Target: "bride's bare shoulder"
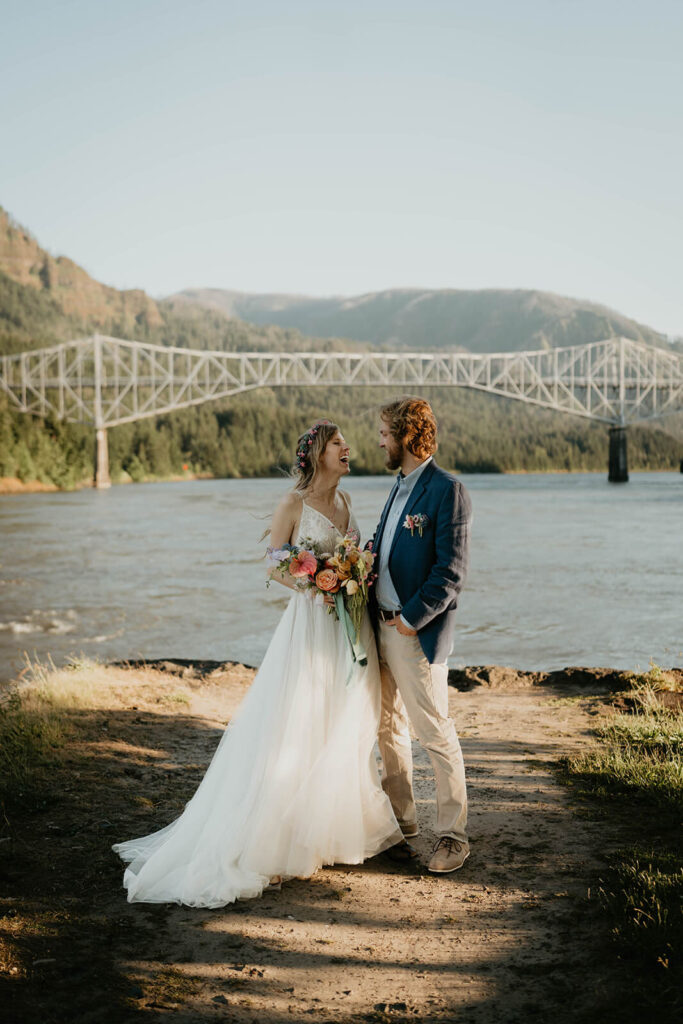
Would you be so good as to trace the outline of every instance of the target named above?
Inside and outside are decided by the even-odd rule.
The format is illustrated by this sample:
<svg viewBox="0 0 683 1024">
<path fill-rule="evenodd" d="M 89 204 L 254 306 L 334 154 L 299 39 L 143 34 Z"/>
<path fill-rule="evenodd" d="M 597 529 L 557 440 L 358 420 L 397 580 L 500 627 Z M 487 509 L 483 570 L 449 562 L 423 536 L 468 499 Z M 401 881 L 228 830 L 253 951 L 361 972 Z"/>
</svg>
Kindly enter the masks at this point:
<svg viewBox="0 0 683 1024">
<path fill-rule="evenodd" d="M 270 533 L 271 537 L 271 544 L 276 546 L 285 543 L 293 543 L 302 511 L 302 496 L 291 490 L 285 494 L 276 507 L 272 516 Z"/>
<path fill-rule="evenodd" d="M 299 492 L 293 491 L 288 491 L 281 499 L 275 510 L 300 512 L 303 502 L 303 497 Z"/>
<path fill-rule="evenodd" d="M 302 495 L 295 491 L 288 491 L 281 499 L 275 509 L 273 514 L 274 518 L 281 520 L 288 520 L 292 522 L 298 520 L 301 514 L 303 503 Z"/>
</svg>

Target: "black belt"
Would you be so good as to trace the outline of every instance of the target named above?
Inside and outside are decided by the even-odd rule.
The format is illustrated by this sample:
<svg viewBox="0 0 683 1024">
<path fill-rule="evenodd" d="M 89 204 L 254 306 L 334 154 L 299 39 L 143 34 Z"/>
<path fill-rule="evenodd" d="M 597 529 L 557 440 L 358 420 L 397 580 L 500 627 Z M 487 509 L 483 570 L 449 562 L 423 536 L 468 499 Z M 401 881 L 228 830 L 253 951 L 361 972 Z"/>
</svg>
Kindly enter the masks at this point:
<svg viewBox="0 0 683 1024">
<path fill-rule="evenodd" d="M 400 615 L 400 609 L 395 611 L 387 611 L 381 608 L 377 608 L 378 616 L 382 621 L 392 620 Z"/>
</svg>

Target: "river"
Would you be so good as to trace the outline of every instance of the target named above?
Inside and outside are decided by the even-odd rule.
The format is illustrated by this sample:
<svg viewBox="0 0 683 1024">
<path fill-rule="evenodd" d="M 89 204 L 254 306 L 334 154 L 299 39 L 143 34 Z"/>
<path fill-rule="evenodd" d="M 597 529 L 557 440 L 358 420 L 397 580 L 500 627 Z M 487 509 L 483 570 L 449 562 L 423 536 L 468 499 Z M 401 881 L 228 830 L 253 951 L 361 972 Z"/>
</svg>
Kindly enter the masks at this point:
<svg viewBox="0 0 683 1024">
<path fill-rule="evenodd" d="M 103 660 L 171 657 L 259 662 L 289 596 L 275 584 L 265 589 L 260 539 L 270 511 L 288 485 L 285 480 L 265 479 L 199 481 L 114 487 L 110 490 L 0 496 L 0 680 L 14 677 L 29 659 L 63 664 L 68 657 L 82 655 Z M 460 605 L 451 665 L 502 664 L 528 669 L 553 669 L 572 664 L 646 670 L 651 659 L 665 667 L 683 664 L 683 475 L 674 473 L 633 474 L 628 485 L 611 485 L 599 474 L 477 475 L 463 477 L 475 507 L 470 572 Z M 351 477 L 346 481 L 364 537 L 372 533 L 392 481 L 386 477 Z"/>
</svg>

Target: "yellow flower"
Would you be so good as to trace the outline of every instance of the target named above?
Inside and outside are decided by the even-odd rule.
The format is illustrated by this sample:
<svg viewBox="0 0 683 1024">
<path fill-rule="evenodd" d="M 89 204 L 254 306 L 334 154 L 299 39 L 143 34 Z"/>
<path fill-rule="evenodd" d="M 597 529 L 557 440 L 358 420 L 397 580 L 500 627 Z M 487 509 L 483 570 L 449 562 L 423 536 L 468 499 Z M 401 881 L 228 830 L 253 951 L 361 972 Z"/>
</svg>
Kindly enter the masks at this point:
<svg viewBox="0 0 683 1024">
<path fill-rule="evenodd" d="M 351 596 L 358 592 L 359 587 L 358 583 L 352 579 L 347 579 L 343 584 L 346 590 L 347 595 Z"/>
<path fill-rule="evenodd" d="M 341 581 L 347 580 L 351 575 L 351 564 L 349 561 L 342 559 L 338 556 L 335 556 L 327 561 L 327 565 L 335 570 L 336 574 Z"/>
</svg>

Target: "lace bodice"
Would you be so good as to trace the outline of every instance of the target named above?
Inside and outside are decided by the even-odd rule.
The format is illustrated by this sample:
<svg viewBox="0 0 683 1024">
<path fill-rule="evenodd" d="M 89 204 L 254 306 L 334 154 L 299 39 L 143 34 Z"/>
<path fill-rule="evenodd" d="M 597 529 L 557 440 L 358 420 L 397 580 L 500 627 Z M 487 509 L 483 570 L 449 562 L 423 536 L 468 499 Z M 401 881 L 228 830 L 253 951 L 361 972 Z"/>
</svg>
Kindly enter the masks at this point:
<svg viewBox="0 0 683 1024">
<path fill-rule="evenodd" d="M 301 544 L 306 539 L 322 545 L 325 550 L 333 551 L 337 543 L 342 539 L 343 535 L 335 525 L 323 514 L 309 505 L 304 500 L 297 536 L 296 543 Z M 349 522 L 347 533 L 353 531 L 359 533 L 357 524 L 353 512 L 349 507 Z"/>
</svg>

